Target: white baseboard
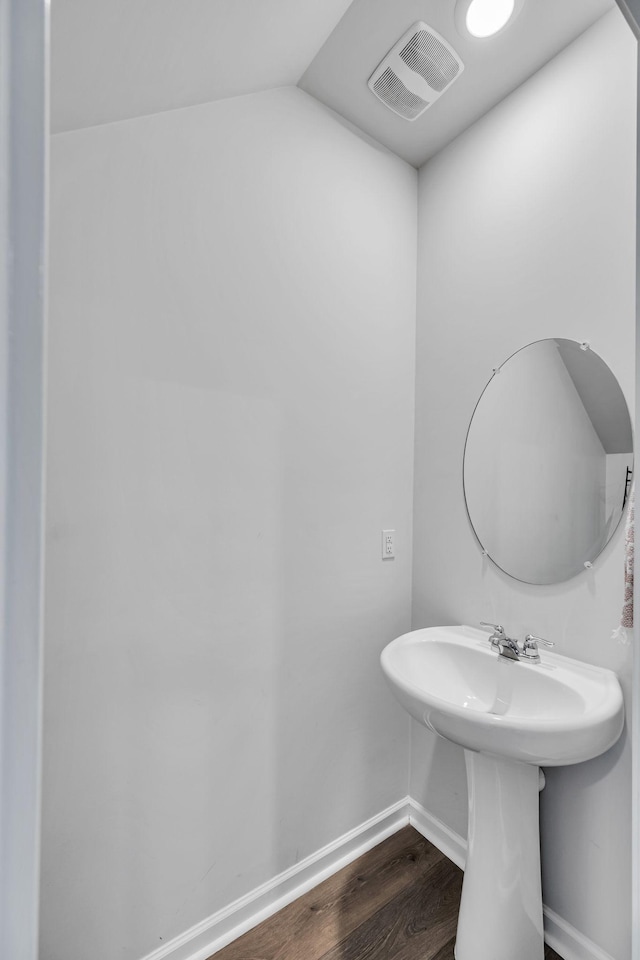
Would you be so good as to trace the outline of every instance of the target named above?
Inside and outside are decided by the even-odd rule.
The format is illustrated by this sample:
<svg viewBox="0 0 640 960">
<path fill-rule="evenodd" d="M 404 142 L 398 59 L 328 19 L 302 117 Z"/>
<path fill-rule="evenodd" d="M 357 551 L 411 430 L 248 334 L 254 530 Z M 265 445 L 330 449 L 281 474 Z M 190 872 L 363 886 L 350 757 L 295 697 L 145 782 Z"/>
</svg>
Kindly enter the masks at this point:
<svg viewBox="0 0 640 960">
<path fill-rule="evenodd" d="M 466 840 L 429 812 L 412 798 L 409 798 L 409 821 L 415 829 L 459 867 L 464 870 L 467 844 Z"/>
<path fill-rule="evenodd" d="M 582 934 L 553 911 L 545 905 L 544 910 L 544 918 L 545 940 L 564 960 L 614 960 L 611 956 Z"/>
<path fill-rule="evenodd" d="M 406 797 L 310 856 L 145 956 L 142 960 L 205 960 L 232 941 L 284 907 L 393 834 L 409 822 L 409 798 Z"/>
<path fill-rule="evenodd" d="M 565 960 L 613 960 L 613 958 L 548 907 L 543 906 L 545 941 Z M 409 821 L 418 832 L 437 847 L 451 860 L 464 871 L 467 847 L 467 841 L 419 804 L 414 798 L 409 798 Z"/>
<path fill-rule="evenodd" d="M 409 823 L 460 868 L 465 868 L 467 841 L 410 797 L 406 797 L 310 856 L 145 956 L 142 960 L 206 960 L 219 950 L 311 889 Z M 613 960 L 613 958 L 545 905 L 544 910 L 545 941 L 565 960 Z"/>
</svg>

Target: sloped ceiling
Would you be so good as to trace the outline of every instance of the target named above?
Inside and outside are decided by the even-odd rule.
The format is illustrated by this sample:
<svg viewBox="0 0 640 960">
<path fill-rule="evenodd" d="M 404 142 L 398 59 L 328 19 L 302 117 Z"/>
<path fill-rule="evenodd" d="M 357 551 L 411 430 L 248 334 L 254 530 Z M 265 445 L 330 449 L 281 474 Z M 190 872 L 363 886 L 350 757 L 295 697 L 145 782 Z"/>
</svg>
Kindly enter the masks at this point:
<svg viewBox="0 0 640 960">
<path fill-rule="evenodd" d="M 512 91 L 615 5 L 615 0 L 527 0 L 515 22 L 493 39 L 478 41 L 459 33 L 454 23 L 455 0 L 52 0 L 52 49 L 51 110 L 53 133 L 141 116 L 286 85 L 298 85 L 417 168 Z M 447 92 L 413 124 L 389 112 L 368 90 L 367 81 L 374 68 L 403 32 L 417 20 L 425 20 L 449 41 L 465 62 L 465 71 Z"/>
<path fill-rule="evenodd" d="M 640 40 L 640 0 L 617 0 L 617 4 L 628 22 L 636 37 Z"/>
<path fill-rule="evenodd" d="M 605 362 L 597 355 L 577 349 L 575 342 L 560 339 L 556 341 L 558 351 L 606 454 L 630 454 L 633 449 L 633 440 L 631 424 L 625 397 L 617 380 Z"/>
<path fill-rule="evenodd" d="M 348 7 L 352 0 L 51 0 L 51 123 L 52 133 L 120 120 L 296 83 Z"/>
<path fill-rule="evenodd" d="M 455 0 L 354 0 L 346 14 L 303 76 L 300 86 L 412 164 L 418 167 L 531 76 L 599 18 L 615 7 L 614 0 L 526 0 L 517 18 L 502 33 L 481 41 L 459 31 L 454 20 Z M 413 123 L 397 116 L 373 96 L 367 86 L 367 79 L 392 45 L 418 20 L 424 20 L 446 39 L 459 54 L 466 68 L 446 93 Z"/>
</svg>

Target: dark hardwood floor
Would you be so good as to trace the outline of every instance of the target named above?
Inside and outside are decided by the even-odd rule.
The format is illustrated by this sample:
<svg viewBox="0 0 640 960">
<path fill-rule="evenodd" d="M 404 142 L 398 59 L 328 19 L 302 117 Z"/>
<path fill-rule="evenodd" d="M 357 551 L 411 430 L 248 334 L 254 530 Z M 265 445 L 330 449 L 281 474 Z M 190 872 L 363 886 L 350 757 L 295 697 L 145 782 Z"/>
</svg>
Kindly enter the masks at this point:
<svg viewBox="0 0 640 960">
<path fill-rule="evenodd" d="M 288 906 L 214 955 L 216 960 L 452 960 L 463 872 L 411 827 L 407 826 Z M 545 951 L 545 960 L 561 960 L 548 946 Z"/>
</svg>

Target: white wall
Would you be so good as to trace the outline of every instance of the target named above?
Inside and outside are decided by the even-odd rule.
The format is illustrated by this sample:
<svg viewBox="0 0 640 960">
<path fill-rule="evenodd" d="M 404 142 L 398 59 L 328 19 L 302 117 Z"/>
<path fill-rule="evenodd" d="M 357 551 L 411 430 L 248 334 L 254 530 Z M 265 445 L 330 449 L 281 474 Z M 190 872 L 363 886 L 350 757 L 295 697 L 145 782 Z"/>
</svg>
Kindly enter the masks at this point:
<svg viewBox="0 0 640 960">
<path fill-rule="evenodd" d="M 496 620 L 518 636 L 528 629 L 554 640 L 560 653 L 620 670 L 628 689 L 629 650 L 610 638 L 619 620 L 623 590 L 623 538 L 621 528 L 591 571 L 559 586 L 539 587 L 516 583 L 483 559 L 466 517 L 462 487 L 462 454 L 469 417 L 492 369 L 528 341 L 547 337 L 586 338 L 616 373 L 632 409 L 634 385 L 635 171 L 636 49 L 632 35 L 618 11 L 611 13 L 421 170 L 419 195 L 418 306 L 413 626 Z M 629 742 L 625 736 L 605 757 L 573 768 L 550 770 L 542 801 L 543 872 L 546 904 L 618 960 L 630 957 L 631 791 Z M 466 821 L 466 789 L 462 751 L 413 726 L 411 794 L 463 835 Z"/>
<path fill-rule="evenodd" d="M 135 960 L 407 794 L 408 721 L 383 684 L 377 657 L 387 641 L 409 628 L 413 459 L 416 225 L 416 171 L 367 142 L 300 90 L 285 89 L 56 136 L 53 140 L 43 863 L 41 960 Z M 398 528 L 398 559 L 381 562 L 380 529 Z"/>
</svg>

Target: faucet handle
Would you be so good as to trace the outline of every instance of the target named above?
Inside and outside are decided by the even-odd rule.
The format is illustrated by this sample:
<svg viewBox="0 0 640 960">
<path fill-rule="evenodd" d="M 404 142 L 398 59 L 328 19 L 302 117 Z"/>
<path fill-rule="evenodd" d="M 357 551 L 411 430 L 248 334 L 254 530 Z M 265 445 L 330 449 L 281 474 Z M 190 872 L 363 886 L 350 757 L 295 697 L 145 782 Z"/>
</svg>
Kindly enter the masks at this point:
<svg viewBox="0 0 640 960">
<path fill-rule="evenodd" d="M 522 653 L 523 657 L 534 662 L 539 662 L 540 658 L 538 650 L 538 644 L 541 644 L 547 647 L 551 647 L 555 646 L 555 643 L 544 638 L 532 635 L 533 634 L 527 634 L 524 639 Z"/>
<path fill-rule="evenodd" d="M 542 637 L 531 635 L 533 634 L 527 634 L 525 638 L 525 645 L 529 645 L 536 644 L 540 643 L 547 647 L 551 647 L 556 646 L 554 642 Z"/>
<path fill-rule="evenodd" d="M 493 629 L 493 634 L 489 639 L 493 647 L 497 647 L 500 640 L 506 639 L 506 634 L 505 629 L 501 624 L 497 624 L 481 621 L 479 625 Z"/>
</svg>

